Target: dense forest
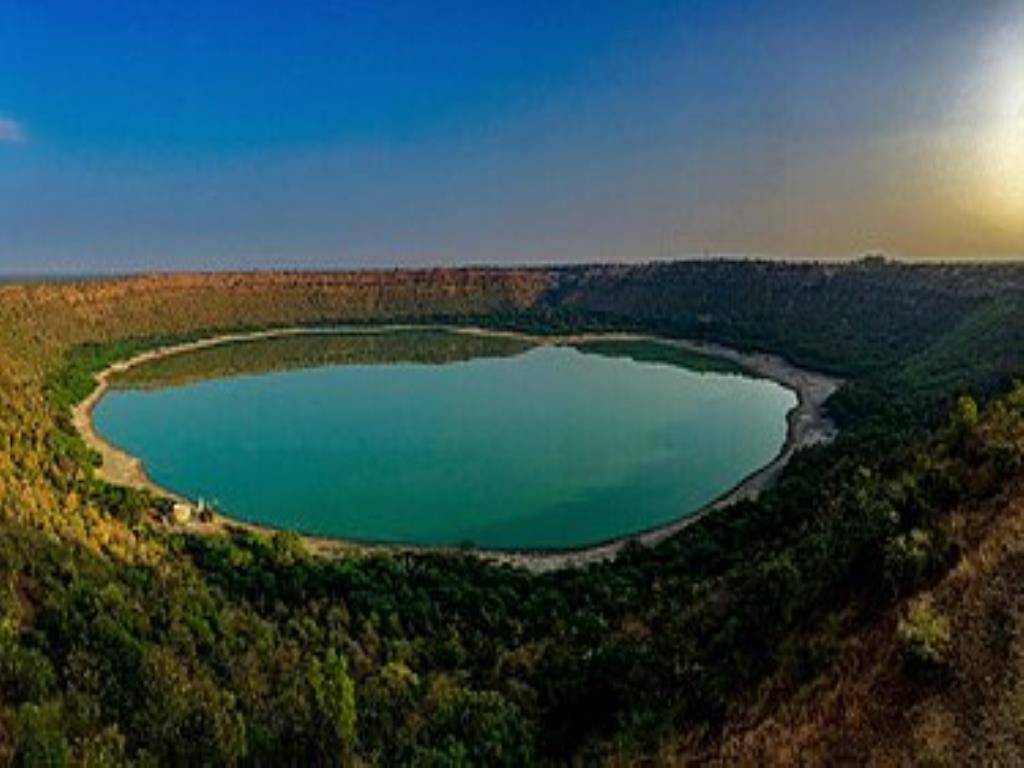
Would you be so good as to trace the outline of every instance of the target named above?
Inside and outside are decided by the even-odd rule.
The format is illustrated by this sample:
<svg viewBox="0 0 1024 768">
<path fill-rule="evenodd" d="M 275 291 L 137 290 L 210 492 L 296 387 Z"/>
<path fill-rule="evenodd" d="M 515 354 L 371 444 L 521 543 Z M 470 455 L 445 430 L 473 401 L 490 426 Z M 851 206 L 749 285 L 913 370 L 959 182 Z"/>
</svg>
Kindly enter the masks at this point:
<svg viewBox="0 0 1024 768">
<path fill-rule="evenodd" d="M 770 712 L 828 712 L 829 692 L 844 691 L 837 671 L 868 648 L 889 648 L 887 687 L 903 711 L 963 689 L 960 601 L 947 596 L 949 578 L 1001 568 L 999 602 L 985 612 L 970 652 L 1014 680 L 1024 604 L 1011 579 L 1024 559 L 1004 529 L 1024 470 L 1024 388 L 1024 267 L 911 266 L 873 261 L 843 265 L 717 262 L 515 270 L 449 270 L 414 272 L 207 274 L 0 286 L 0 731 L 0 764 L 517 765 L 636 760 L 748 762 L 785 761 L 783 738 L 764 728 Z M 612 562 L 541 575 L 463 555 L 376 551 L 328 558 L 311 555 L 294 534 L 185 535 L 168 531 L 146 513 L 156 500 L 97 480 L 93 457 L 71 427 L 68 408 L 91 391 L 93 374 L 110 362 L 156 345 L 231 330 L 297 325 L 442 321 L 553 333 L 586 330 L 641 331 L 771 352 L 847 381 L 828 406 L 842 430 L 835 442 L 799 452 L 773 489 L 691 526 L 654 548 L 629 547 Z M 867 760 L 877 745 L 907 739 L 896 731 L 855 738 L 874 723 L 866 713 L 856 724 L 795 714 L 811 761 Z M 1005 546 L 976 561 L 997 529 Z M 857 713 L 864 700 L 850 694 L 842 710 Z M 167 377 L 195 375 L 168 362 Z"/>
</svg>

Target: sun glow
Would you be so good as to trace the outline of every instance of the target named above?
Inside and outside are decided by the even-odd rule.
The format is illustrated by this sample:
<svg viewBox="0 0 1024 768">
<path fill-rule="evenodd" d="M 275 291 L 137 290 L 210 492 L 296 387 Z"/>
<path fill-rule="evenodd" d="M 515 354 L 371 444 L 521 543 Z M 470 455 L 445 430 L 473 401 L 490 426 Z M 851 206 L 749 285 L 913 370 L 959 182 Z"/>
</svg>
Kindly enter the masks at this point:
<svg viewBox="0 0 1024 768">
<path fill-rule="evenodd" d="M 979 172 L 983 175 L 982 183 L 992 215 L 998 218 L 1000 225 L 1014 232 L 1024 232 L 1024 19 L 1003 27 L 993 38 L 982 81 L 983 95 L 986 104 L 980 117 L 982 122 L 978 127 Z"/>
</svg>

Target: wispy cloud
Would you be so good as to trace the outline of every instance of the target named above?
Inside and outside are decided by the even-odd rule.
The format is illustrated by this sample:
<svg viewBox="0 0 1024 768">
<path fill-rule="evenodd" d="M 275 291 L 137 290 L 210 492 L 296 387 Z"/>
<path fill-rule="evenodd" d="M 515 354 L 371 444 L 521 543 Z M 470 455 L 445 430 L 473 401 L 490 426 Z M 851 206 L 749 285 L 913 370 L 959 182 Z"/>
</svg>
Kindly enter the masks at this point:
<svg viewBox="0 0 1024 768">
<path fill-rule="evenodd" d="M 16 120 L 0 115 L 0 143 L 22 143 L 26 141 L 27 137 L 23 126 Z"/>
</svg>

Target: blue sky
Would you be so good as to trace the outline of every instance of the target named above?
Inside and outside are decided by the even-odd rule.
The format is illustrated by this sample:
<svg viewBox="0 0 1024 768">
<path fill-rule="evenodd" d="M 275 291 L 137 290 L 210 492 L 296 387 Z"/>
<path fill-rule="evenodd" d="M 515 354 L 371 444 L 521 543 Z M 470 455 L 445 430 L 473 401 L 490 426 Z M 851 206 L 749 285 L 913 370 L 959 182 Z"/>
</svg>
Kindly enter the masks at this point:
<svg viewBox="0 0 1024 768">
<path fill-rule="evenodd" d="M 654 259 L 697 253 L 843 257 L 874 248 L 913 258 L 1024 256 L 1024 0 L 951 0 L 759 2 L 351 2 L 202 2 L 5 0 L 0 6 L 0 272 L 62 272 L 293 266 L 372 266 Z"/>
</svg>

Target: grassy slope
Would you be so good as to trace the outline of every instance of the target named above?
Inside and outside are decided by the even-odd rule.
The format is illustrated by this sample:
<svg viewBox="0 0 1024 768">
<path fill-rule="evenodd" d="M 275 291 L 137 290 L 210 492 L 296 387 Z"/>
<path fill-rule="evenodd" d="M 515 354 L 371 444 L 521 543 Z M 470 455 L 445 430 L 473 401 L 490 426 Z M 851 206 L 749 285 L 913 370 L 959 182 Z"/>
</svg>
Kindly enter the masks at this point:
<svg viewBox="0 0 1024 768">
<path fill-rule="evenodd" d="M 836 658 L 819 677 L 796 689 L 774 677 L 736 707 L 734 720 L 712 745 L 683 744 L 665 752 L 671 759 L 725 765 L 755 761 L 762 764 L 995 765 L 1019 764 L 1024 757 L 1024 734 L 1019 726 L 1024 708 L 1024 598 L 1020 585 L 1024 580 L 1024 487 L 1018 482 L 993 499 L 959 508 L 949 522 L 960 530 L 964 547 L 958 564 L 924 591 L 896 603 L 869 619 L 847 616 L 852 630 L 838 642 Z M 897 625 L 912 605 L 926 600 L 948 619 L 951 630 L 948 666 L 933 678 L 920 682 L 908 679 Z M 800 640 L 810 645 L 822 639 L 811 633 Z"/>
</svg>

